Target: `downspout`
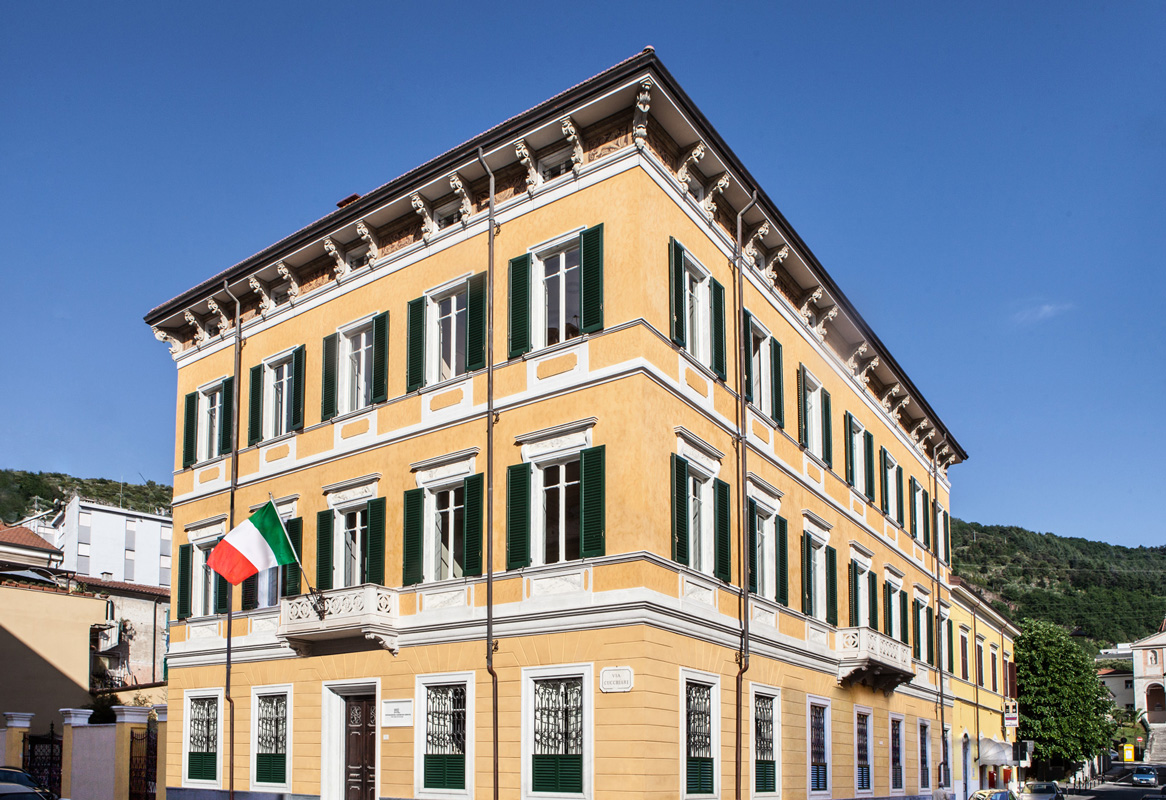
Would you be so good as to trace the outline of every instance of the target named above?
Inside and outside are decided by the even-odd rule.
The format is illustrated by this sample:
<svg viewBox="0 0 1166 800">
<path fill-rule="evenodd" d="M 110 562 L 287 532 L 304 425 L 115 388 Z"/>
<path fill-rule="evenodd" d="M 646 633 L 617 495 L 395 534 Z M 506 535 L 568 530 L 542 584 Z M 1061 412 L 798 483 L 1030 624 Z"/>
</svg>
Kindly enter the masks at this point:
<svg viewBox="0 0 1166 800">
<path fill-rule="evenodd" d="M 938 651 L 937 656 L 939 695 L 939 706 L 942 761 L 940 765 L 940 776 L 941 780 L 946 769 L 948 779 L 944 789 L 949 789 L 952 782 L 950 764 L 952 747 L 948 743 L 945 720 L 945 706 L 943 653 Z M 935 541 L 935 566 L 932 577 L 934 590 L 937 602 L 935 615 L 937 627 L 942 631 L 942 622 L 939 616 L 939 580 L 940 560 L 939 555 L 943 542 Z M 938 444 L 933 450 L 933 457 L 931 461 L 932 495 L 933 509 L 938 493 L 938 467 L 936 455 L 938 451 Z M 938 537 L 938 528 L 933 525 L 933 536 Z M 950 542 L 950 533 L 945 529 L 946 540 Z M 946 434 L 939 443 L 946 443 Z M 942 636 L 936 636 L 937 643 L 942 640 Z M 947 552 L 950 568 L 951 553 Z M 955 644 L 948 641 L 948 648 Z M 938 522 L 938 514 L 934 518 Z"/>
<path fill-rule="evenodd" d="M 235 312 L 234 323 L 235 330 L 231 446 L 231 474 L 229 496 L 229 508 L 228 531 L 234 529 L 236 493 L 238 478 L 238 445 L 239 403 L 241 388 L 241 301 L 230 290 L 228 282 L 224 280 L 224 290 L 235 302 Z M 227 599 L 226 632 L 227 645 L 226 652 L 226 674 L 224 695 L 229 708 L 229 725 L 230 729 L 228 755 L 229 768 L 228 793 L 229 800 L 234 800 L 234 779 L 235 765 L 234 761 L 235 739 L 235 705 L 231 692 L 231 657 L 233 585 L 228 582 Z"/>
<path fill-rule="evenodd" d="M 981 766 L 981 753 L 980 704 L 979 691 L 982 672 L 982 659 L 979 654 L 977 639 L 978 635 L 977 612 L 980 604 L 978 598 L 974 599 L 972 610 L 972 640 L 970 644 L 972 649 L 970 656 L 975 656 L 975 664 L 972 677 L 973 678 L 975 709 L 977 781 L 979 781 L 979 770 Z"/>
<path fill-rule="evenodd" d="M 745 519 L 748 512 L 747 481 L 746 387 L 744 383 L 746 348 L 751 345 L 746 339 L 749 333 L 744 326 L 742 226 L 743 215 L 757 202 L 758 191 L 754 189 L 750 200 L 739 212 L 736 219 L 736 243 L 734 262 L 736 268 L 735 309 L 738 335 L 737 344 L 738 429 L 737 433 L 738 489 L 741 498 L 738 519 L 738 538 L 741 557 L 741 584 L 740 591 L 741 643 L 738 655 L 739 666 L 736 678 L 736 723 L 734 749 L 735 757 L 735 797 L 739 800 L 742 796 L 742 756 L 743 676 L 749 668 L 749 554 L 747 548 Z"/>
<path fill-rule="evenodd" d="M 487 565 L 486 584 L 486 667 L 491 679 L 492 702 L 491 706 L 492 724 L 492 783 L 494 800 L 499 799 L 499 720 L 498 701 L 499 681 L 493 662 L 495 646 L 493 631 L 493 550 L 494 532 L 493 519 L 494 451 L 493 442 L 495 418 L 494 403 L 494 325 L 493 306 L 495 227 L 495 177 L 485 161 L 482 148 L 478 147 L 478 159 L 489 177 L 487 292 L 487 383 L 486 512 L 486 561 Z"/>
</svg>

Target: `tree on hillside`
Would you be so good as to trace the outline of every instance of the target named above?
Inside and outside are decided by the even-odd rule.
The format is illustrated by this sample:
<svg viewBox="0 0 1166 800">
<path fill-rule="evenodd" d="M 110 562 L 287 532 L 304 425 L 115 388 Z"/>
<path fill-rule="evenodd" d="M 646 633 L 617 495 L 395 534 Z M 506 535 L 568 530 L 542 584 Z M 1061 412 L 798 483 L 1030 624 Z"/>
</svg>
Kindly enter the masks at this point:
<svg viewBox="0 0 1166 800">
<path fill-rule="evenodd" d="M 1035 741 L 1035 760 L 1047 762 L 1070 762 L 1083 760 L 1108 747 L 1115 727 L 1110 717 L 1112 704 L 1107 691 L 1097 675 L 1093 663 L 1063 629 L 1049 622 L 1028 619 L 1021 625 L 1021 635 L 1016 642 L 1016 663 L 1019 694 L 1020 738 Z"/>
</svg>

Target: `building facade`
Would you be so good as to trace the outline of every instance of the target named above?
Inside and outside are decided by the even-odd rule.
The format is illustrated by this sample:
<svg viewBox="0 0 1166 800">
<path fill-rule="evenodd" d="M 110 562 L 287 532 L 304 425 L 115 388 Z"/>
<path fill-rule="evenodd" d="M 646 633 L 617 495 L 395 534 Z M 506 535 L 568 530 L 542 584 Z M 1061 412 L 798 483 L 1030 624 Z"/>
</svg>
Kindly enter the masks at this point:
<svg viewBox="0 0 1166 800">
<path fill-rule="evenodd" d="M 926 400 L 650 49 L 450 151 L 153 310 L 145 317 L 178 365 L 174 491 L 175 621 L 171 623 L 168 770 L 173 797 L 207 797 L 230 786 L 241 792 L 372 798 L 455 797 L 923 797 L 945 792 L 944 738 L 956 706 L 946 660 L 955 612 L 949 577 L 949 467 L 966 456 Z M 303 563 L 266 572 L 231 591 L 204 566 L 216 540 L 271 498 Z M 235 755 L 230 761 L 224 669 L 227 608 L 231 608 Z"/>
</svg>

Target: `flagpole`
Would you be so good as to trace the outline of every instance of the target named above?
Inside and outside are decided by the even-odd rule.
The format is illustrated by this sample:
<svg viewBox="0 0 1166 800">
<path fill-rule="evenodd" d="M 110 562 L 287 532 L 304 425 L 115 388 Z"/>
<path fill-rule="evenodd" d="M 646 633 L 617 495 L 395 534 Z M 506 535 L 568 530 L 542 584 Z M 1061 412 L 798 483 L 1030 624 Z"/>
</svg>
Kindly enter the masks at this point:
<svg viewBox="0 0 1166 800">
<path fill-rule="evenodd" d="M 291 541 L 282 518 L 279 514 L 273 494 L 269 491 L 269 501 L 277 511 L 277 515 L 287 543 L 301 572 L 301 577 L 308 589 L 308 593 L 312 598 L 313 608 L 321 620 L 325 619 L 326 611 L 326 602 L 321 592 L 310 584 L 307 573 L 302 564 L 299 554 Z"/>
<path fill-rule="evenodd" d="M 231 423 L 231 474 L 229 500 L 229 531 L 235 528 L 236 494 L 238 479 L 239 433 L 239 419 L 241 384 L 241 352 L 242 344 L 241 323 L 241 300 L 231 292 L 228 280 L 223 280 L 224 291 L 235 301 L 234 330 L 234 368 Z M 232 618 L 233 594 L 233 584 L 228 582 L 226 623 L 225 698 L 229 708 L 228 789 L 228 800 L 234 800 L 235 766 L 234 754 L 235 734 L 235 704 L 231 692 Z"/>
</svg>

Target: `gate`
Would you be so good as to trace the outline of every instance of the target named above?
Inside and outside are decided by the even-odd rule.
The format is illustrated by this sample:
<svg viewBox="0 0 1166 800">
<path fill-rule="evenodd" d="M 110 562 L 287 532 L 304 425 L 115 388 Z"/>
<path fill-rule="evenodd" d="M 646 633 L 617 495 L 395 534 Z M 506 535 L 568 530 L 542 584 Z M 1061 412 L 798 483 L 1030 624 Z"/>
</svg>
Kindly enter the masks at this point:
<svg viewBox="0 0 1166 800">
<path fill-rule="evenodd" d="M 157 724 L 152 719 L 145 730 L 130 732 L 129 800 L 154 800 L 156 792 L 157 754 Z"/>
<path fill-rule="evenodd" d="M 42 735 L 24 734 L 23 743 L 22 766 L 35 780 L 60 797 L 61 782 L 62 738 L 55 733 L 52 724 L 48 734 Z"/>
</svg>

